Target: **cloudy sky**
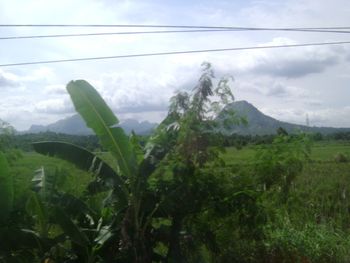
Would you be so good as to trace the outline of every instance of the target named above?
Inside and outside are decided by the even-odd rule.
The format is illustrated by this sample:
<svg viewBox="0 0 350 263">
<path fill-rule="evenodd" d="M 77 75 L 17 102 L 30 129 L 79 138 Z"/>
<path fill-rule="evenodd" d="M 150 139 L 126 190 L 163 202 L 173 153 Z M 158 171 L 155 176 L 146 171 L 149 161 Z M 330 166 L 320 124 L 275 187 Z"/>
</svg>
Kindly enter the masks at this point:
<svg viewBox="0 0 350 263">
<path fill-rule="evenodd" d="M 165 115 L 169 99 L 177 90 L 193 88 L 200 74 L 200 64 L 204 61 L 211 61 L 218 77 L 229 74 L 235 78 L 231 88 L 237 100 L 247 100 L 265 113 L 280 120 L 304 124 L 308 114 L 311 125 L 322 126 L 350 127 L 350 45 L 281 49 L 240 51 L 106 60 L 10 67 L 0 67 L 0 118 L 9 122 L 19 130 L 28 129 L 31 124 L 48 124 L 73 114 L 74 110 L 64 87 L 71 79 L 85 79 L 94 85 L 121 119 L 132 118 L 140 120 L 160 121 Z M 198 1 L 122 0 L 62 0 L 58 1 L 38 0 L 0 0 L 0 24 L 141 24 L 259 27 L 319 27 L 350 26 L 350 4 L 348 0 L 244 0 L 226 1 L 202 0 Z M 100 36 L 17 40 L 0 40 L 0 64 L 35 61 L 175 51 L 203 49 L 209 49 L 335 41 L 350 41 L 350 34 L 255 31 L 241 32 L 226 32 Z M 0 30 L 0 37 L 13 36 L 130 31 L 130 29 L 102 28 L 2 28 Z"/>
</svg>

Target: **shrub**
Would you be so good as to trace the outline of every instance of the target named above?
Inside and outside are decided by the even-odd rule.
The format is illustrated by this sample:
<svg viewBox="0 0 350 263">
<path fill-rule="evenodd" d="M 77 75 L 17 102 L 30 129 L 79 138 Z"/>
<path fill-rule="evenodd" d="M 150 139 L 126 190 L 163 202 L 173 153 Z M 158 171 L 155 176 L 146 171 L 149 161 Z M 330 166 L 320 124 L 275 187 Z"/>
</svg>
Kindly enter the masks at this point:
<svg viewBox="0 0 350 263">
<path fill-rule="evenodd" d="M 348 156 L 343 153 L 337 153 L 334 157 L 334 161 L 338 163 L 342 163 L 350 161 L 349 160 Z"/>
</svg>

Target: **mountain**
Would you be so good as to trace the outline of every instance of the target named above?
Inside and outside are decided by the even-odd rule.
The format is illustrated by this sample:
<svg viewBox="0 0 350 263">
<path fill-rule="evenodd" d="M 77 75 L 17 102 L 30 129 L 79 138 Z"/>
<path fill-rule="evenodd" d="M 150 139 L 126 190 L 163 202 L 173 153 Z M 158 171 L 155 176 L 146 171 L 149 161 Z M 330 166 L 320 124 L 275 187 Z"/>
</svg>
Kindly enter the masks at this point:
<svg viewBox="0 0 350 263">
<path fill-rule="evenodd" d="M 51 124 L 45 126 L 43 125 L 32 125 L 26 133 L 36 133 L 50 131 L 58 133 L 62 133 L 76 135 L 90 135 L 94 132 L 89 128 L 88 128 L 83 120 L 80 116 L 76 114 L 70 117 L 63 119 Z M 150 134 L 152 130 L 156 127 L 157 123 L 151 123 L 147 121 L 139 122 L 136 120 L 128 119 L 121 122 L 119 126 L 124 129 L 126 133 L 131 133 L 132 129 L 136 134 L 145 135 Z"/>
<path fill-rule="evenodd" d="M 138 122 L 137 120 L 131 119 L 126 119 L 120 123 L 120 125 L 124 130 L 127 134 L 129 134 L 133 131 L 137 134 L 141 135 L 145 135 L 150 134 L 153 130 L 158 124 L 154 123 L 151 123 L 147 121 Z"/>
<path fill-rule="evenodd" d="M 338 132 L 349 132 L 350 128 L 313 127 L 289 123 L 280 121 L 264 114 L 248 102 L 243 100 L 234 102 L 226 106 L 226 107 L 218 117 L 217 120 L 222 121 L 229 117 L 226 110 L 233 110 L 237 116 L 246 118 L 248 125 L 232 125 L 230 128 L 230 134 L 235 133 L 246 135 L 258 135 L 275 134 L 277 129 L 281 127 L 289 133 L 294 133 L 300 131 L 327 134 Z M 47 126 L 37 125 L 32 125 L 26 133 L 36 133 L 48 131 L 76 135 L 88 135 L 93 134 L 92 130 L 87 127 L 80 115 L 75 115 L 58 121 Z M 124 129 L 127 134 L 134 130 L 136 134 L 143 135 L 150 134 L 153 129 L 158 125 L 147 121 L 140 122 L 132 119 L 128 119 L 121 122 L 119 126 Z"/>
<path fill-rule="evenodd" d="M 327 134 L 338 132 L 346 132 L 350 131 L 350 128 L 342 128 L 320 127 L 310 127 L 305 125 L 301 125 L 284 122 L 275 119 L 262 113 L 256 108 L 248 102 L 243 100 L 234 102 L 226 106 L 226 107 L 218 117 L 218 121 L 222 121 L 228 117 L 227 110 L 233 110 L 238 117 L 243 117 L 247 120 L 248 124 L 246 125 L 232 125 L 229 133 L 236 133 L 246 135 L 258 135 L 275 134 L 277 129 L 281 127 L 289 133 L 295 133 L 299 131 L 318 133 Z"/>
</svg>

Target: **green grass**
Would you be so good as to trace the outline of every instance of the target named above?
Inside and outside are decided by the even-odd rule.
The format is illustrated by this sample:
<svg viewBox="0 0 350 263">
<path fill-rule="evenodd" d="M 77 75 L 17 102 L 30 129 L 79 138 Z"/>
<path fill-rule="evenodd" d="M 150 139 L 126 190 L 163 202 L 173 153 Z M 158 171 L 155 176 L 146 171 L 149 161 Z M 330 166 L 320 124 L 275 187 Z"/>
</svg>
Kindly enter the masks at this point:
<svg viewBox="0 0 350 263">
<path fill-rule="evenodd" d="M 13 162 L 12 167 L 12 171 L 15 183 L 15 192 L 17 197 L 22 193 L 30 189 L 31 181 L 35 170 L 43 166 L 48 172 L 52 172 L 56 167 L 60 168 L 68 176 L 62 186 L 62 190 L 75 195 L 81 195 L 87 185 L 92 179 L 91 175 L 77 168 L 72 164 L 63 160 L 38 154 L 33 152 L 27 152 L 20 158 Z M 350 142 L 321 142 L 313 144 L 311 151 L 311 160 L 316 161 L 317 165 L 313 163 L 306 165 L 303 173 L 306 181 L 311 180 L 317 181 L 322 178 L 313 178 L 309 175 L 332 174 L 337 173 L 341 177 L 345 176 L 350 178 L 350 163 L 339 164 L 335 162 L 334 157 L 341 152 L 350 158 Z M 233 166 L 237 165 L 248 166 L 254 163 L 255 153 L 259 146 L 248 146 L 239 150 L 233 147 L 226 148 L 226 152 L 222 154 L 222 158 L 228 166 Z M 113 159 L 107 154 L 102 156 L 110 165 L 114 165 Z"/>
<path fill-rule="evenodd" d="M 350 157 L 350 142 L 319 142 L 321 143 L 316 143 L 312 148 L 311 158 L 312 160 L 321 161 L 334 161 L 334 158 L 337 154 L 342 153 Z"/>
<path fill-rule="evenodd" d="M 311 157 L 310 155 L 311 160 L 321 162 L 333 162 L 336 155 L 340 153 L 345 154 L 350 159 L 350 142 L 330 142 L 324 141 L 326 142 L 319 142 L 314 144 L 311 149 Z M 253 145 L 252 146 L 248 146 L 239 150 L 234 147 L 230 147 L 226 148 L 226 152 L 222 156 L 223 160 L 225 161 L 227 165 L 248 165 L 253 163 L 256 151 L 259 146 Z"/>
<path fill-rule="evenodd" d="M 350 142 L 327 142 L 322 142 L 314 143 L 311 149 L 310 162 L 306 161 L 301 174 L 297 176 L 291 191 L 292 196 L 291 203 L 295 210 L 298 210 L 297 220 L 303 222 L 307 220 L 313 220 L 324 223 L 335 223 L 343 228 L 350 230 Z M 222 156 L 228 167 L 245 167 L 249 174 L 251 167 L 254 163 L 255 154 L 259 146 L 249 146 L 238 150 L 232 147 L 228 148 Z M 347 162 L 337 162 L 335 156 L 339 154 L 344 154 L 347 158 Z"/>
<path fill-rule="evenodd" d="M 230 147 L 226 148 L 226 152 L 221 156 L 224 161 L 225 161 L 226 165 L 240 165 L 249 164 L 253 162 L 257 147 L 258 146 L 249 146 L 238 150 L 234 147 Z"/>
</svg>

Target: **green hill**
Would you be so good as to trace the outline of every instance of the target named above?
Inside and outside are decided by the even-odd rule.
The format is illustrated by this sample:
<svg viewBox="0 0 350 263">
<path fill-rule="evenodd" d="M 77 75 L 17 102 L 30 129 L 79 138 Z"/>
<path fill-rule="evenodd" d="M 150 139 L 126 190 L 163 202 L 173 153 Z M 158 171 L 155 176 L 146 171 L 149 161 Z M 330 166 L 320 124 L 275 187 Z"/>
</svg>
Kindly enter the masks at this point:
<svg viewBox="0 0 350 263">
<path fill-rule="evenodd" d="M 89 128 L 88 128 L 83 120 L 80 116 L 76 114 L 70 117 L 63 119 L 51 124 L 45 126 L 41 125 L 32 125 L 26 133 L 36 133 L 49 131 L 52 132 L 68 134 L 75 135 L 90 135 L 94 132 Z M 151 123 L 147 121 L 139 122 L 136 120 L 130 119 L 126 119 L 119 124 L 124 129 L 126 133 L 130 133 L 133 130 L 136 134 L 143 135 L 149 134 L 154 129 L 157 124 L 155 123 Z"/>
<path fill-rule="evenodd" d="M 338 132 L 345 132 L 350 131 L 350 128 L 343 128 L 321 127 L 310 127 L 305 125 L 301 125 L 284 122 L 278 120 L 264 114 L 251 104 L 248 102 L 243 100 L 234 102 L 227 106 L 218 117 L 218 120 L 221 121 L 228 117 L 227 110 L 233 110 L 238 117 L 243 117 L 247 120 L 248 124 L 246 125 L 232 125 L 229 133 L 236 133 L 244 135 L 258 135 L 275 134 L 277 129 L 281 127 L 289 133 L 295 133 L 299 131 L 308 132 L 327 134 Z"/>
</svg>

